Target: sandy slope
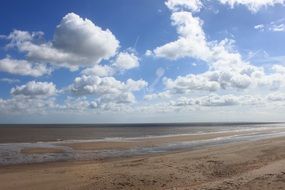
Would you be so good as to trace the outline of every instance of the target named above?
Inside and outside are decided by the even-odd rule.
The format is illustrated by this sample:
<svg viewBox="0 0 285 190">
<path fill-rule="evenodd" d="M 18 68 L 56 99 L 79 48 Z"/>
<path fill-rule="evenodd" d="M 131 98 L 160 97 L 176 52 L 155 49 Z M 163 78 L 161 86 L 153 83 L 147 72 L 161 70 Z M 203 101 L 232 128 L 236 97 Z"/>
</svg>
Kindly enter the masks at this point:
<svg viewBox="0 0 285 190">
<path fill-rule="evenodd" d="M 188 151 L 150 156 L 145 156 L 88 162 L 59 162 L 55 163 L 8 166 L 0 168 L 0 190 L 33 189 L 270 189 L 285 189 L 285 138 L 279 138 L 248 143 L 242 143 L 230 144 L 217 147 L 193 151 Z"/>
</svg>

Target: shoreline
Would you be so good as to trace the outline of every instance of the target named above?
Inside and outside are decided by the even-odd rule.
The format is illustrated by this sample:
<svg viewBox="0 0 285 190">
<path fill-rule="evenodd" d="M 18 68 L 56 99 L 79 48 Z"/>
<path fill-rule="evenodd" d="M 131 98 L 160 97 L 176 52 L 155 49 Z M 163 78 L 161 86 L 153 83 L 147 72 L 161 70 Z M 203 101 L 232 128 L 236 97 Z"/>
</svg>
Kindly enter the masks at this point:
<svg viewBox="0 0 285 190">
<path fill-rule="evenodd" d="M 0 167 L 0 181 L 5 190 L 24 189 L 62 189 L 66 188 L 71 189 L 91 189 L 95 187 L 102 189 L 171 189 L 175 188 L 180 189 L 209 189 L 218 187 L 224 189 L 234 189 L 237 187 L 244 187 L 241 189 L 249 189 L 250 185 L 253 190 L 262 187 L 269 189 L 277 189 L 285 186 L 285 137 L 279 137 L 270 139 L 251 142 L 240 142 L 199 149 L 190 151 L 184 150 L 173 152 L 143 155 L 128 157 L 121 157 L 92 161 L 74 161 L 42 163 L 14 165 Z M 10 183 L 12 179 L 18 179 L 16 182 Z M 46 182 L 53 181 L 52 185 Z"/>
<path fill-rule="evenodd" d="M 0 169 L 12 167 L 31 166 L 36 165 L 34 166 L 43 165 L 49 166 L 56 165 L 84 165 L 102 163 L 106 163 L 116 161 L 127 160 L 125 161 L 136 159 L 148 158 L 165 156 L 169 156 L 178 154 L 189 153 L 194 153 L 194 154 L 202 152 L 213 151 L 211 150 L 227 149 L 233 147 L 243 146 L 248 145 L 257 144 L 255 145 L 261 144 L 265 144 L 269 142 L 282 141 L 284 141 L 284 147 L 285 145 L 285 137 L 273 137 L 275 138 L 264 139 L 252 141 L 247 141 L 233 142 L 225 144 L 211 145 L 213 146 L 199 148 L 195 149 L 181 149 L 174 151 L 164 152 L 144 154 L 140 155 L 122 156 L 114 157 L 110 157 L 94 160 L 64 160 L 47 162 L 29 163 L 16 164 L 8 165 L 0 165 Z M 55 148 L 55 151 L 59 150 Z M 41 150 L 38 151 L 41 153 Z M 53 152 L 53 150 L 50 151 Z M 26 153 L 29 154 L 31 153 Z"/>
<path fill-rule="evenodd" d="M 225 123 L 222 125 L 216 125 L 219 123 L 208 123 L 208 125 L 201 123 L 200 125 L 196 124 L 188 125 L 185 124 L 181 125 L 167 124 L 163 125 L 155 124 L 143 125 L 145 124 L 129 125 L 108 125 L 104 126 L 80 125 L 64 125 L 64 127 L 57 125 L 47 125 L 46 127 L 35 125 L 28 125 L 2 126 L 0 128 L 0 144 L 11 143 L 27 143 L 50 142 L 89 141 L 98 141 L 122 139 L 145 139 L 172 136 L 195 135 L 200 134 L 222 133 L 227 132 L 232 132 L 241 130 L 245 131 L 249 130 L 259 130 L 263 128 L 271 128 L 269 129 L 284 127 L 284 123 L 263 123 L 259 124 L 255 123 L 247 124 L 249 123 Z M 132 131 L 130 132 L 139 131 L 132 134 L 125 133 L 125 131 Z M 106 133 L 106 128 L 112 131 L 112 133 Z M 17 132 L 21 129 L 21 133 Z"/>
<path fill-rule="evenodd" d="M 261 128 L 254 130 L 241 130 L 196 134 L 172 135 L 155 137 L 139 138 L 111 139 L 105 140 L 71 141 L 44 142 L 38 143 L 14 143 L 0 144 L 0 166 L 7 165 L 33 163 L 41 163 L 48 162 L 80 160 L 99 160 L 116 157 L 125 157 L 141 155 L 155 154 L 182 151 L 194 150 L 216 146 L 222 146 L 228 144 L 240 142 L 248 142 L 277 137 L 285 137 L 285 130 L 284 126 L 279 128 Z"/>
</svg>

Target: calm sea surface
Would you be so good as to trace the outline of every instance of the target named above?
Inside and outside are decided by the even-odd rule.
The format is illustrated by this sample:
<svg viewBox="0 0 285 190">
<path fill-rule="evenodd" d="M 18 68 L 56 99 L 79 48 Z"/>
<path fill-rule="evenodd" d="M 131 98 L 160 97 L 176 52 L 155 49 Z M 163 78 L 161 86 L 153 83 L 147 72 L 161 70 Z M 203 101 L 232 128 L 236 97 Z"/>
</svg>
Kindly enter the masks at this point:
<svg viewBox="0 0 285 190">
<path fill-rule="evenodd" d="M 184 124 L 109 124 L 99 125 L 101 124 L 94 125 L 76 124 L 68 125 L 70 124 L 60 125 L 56 124 L 38 125 L 0 125 L 0 143 L 29 142 L 41 142 L 65 140 L 91 140 L 111 138 L 133 138 L 138 137 L 161 136 L 169 135 L 192 134 L 216 132 L 254 129 L 263 128 L 271 128 L 285 126 L 285 124 L 269 123 L 209 123 L 186 123 Z"/>
<path fill-rule="evenodd" d="M 247 141 L 252 141 L 277 137 L 285 137 L 285 124 L 279 123 L 257 123 L 253 124 L 247 123 L 192 123 L 190 124 L 131 124 L 109 125 L 0 125 L 0 165 L 22 164 L 29 163 L 38 163 L 56 161 L 81 160 L 93 160 L 114 157 L 128 156 L 150 154 L 182 150 L 191 150 L 206 147 L 236 142 Z M 118 142 L 122 141 L 129 142 L 140 140 L 142 143 L 148 140 L 149 137 L 153 138 L 167 136 L 173 136 L 203 134 L 208 134 L 211 133 L 222 133 L 220 136 L 204 140 L 181 141 L 170 142 L 155 146 L 139 146 L 128 149 L 82 150 L 77 150 L 72 148 L 67 144 L 77 142 L 96 142 L 100 141 L 113 142 Z M 58 153 L 43 153 L 25 154 L 21 151 L 28 148 L 59 148 L 65 151 Z M 225 136 L 221 135 L 226 131 L 236 132 L 231 135 Z"/>
</svg>

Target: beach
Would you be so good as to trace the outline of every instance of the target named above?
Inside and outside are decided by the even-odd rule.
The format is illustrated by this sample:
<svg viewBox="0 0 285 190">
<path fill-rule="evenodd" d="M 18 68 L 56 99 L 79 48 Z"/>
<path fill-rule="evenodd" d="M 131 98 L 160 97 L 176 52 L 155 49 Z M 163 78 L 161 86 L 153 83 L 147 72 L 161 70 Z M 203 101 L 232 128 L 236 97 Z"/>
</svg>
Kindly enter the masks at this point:
<svg viewBox="0 0 285 190">
<path fill-rule="evenodd" d="M 285 189 L 285 137 L 267 137 L 269 138 L 249 141 L 230 142 L 211 146 L 204 146 L 193 148 L 184 148 L 175 150 L 150 153 L 127 155 L 122 155 L 103 157 L 91 160 L 73 160 L 38 163 L 4 165 L 0 167 L 0 179 L 1 189 L 5 190 L 28 189 L 128 189 L 244 189 Z M 219 134 L 193 135 L 177 136 L 145 139 L 141 140 L 137 144 L 137 139 L 131 143 L 125 142 L 90 142 L 70 143 L 66 145 L 78 150 L 100 150 L 111 149 L 122 150 L 129 149 L 134 146 L 155 147 L 168 142 L 187 142 L 191 141 L 215 139 L 218 137 L 232 136 L 236 135 L 234 131 Z M 63 151 L 57 147 L 53 148 L 37 148 L 23 149 L 21 154 L 33 155 L 46 154 L 48 153 L 59 154 Z"/>
<path fill-rule="evenodd" d="M 285 0 L 120 0 L 49 1 L 45 0 L 3 0 L 0 7 L 0 90 L 0 190 L 285 190 Z"/>
</svg>

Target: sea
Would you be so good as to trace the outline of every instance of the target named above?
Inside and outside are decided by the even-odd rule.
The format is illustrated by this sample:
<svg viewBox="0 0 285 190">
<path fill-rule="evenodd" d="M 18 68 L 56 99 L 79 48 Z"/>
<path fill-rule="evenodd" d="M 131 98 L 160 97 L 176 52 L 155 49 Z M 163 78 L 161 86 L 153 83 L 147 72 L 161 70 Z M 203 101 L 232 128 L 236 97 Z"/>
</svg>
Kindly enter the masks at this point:
<svg viewBox="0 0 285 190">
<path fill-rule="evenodd" d="M 49 162 L 56 161 L 93 160 L 106 158 L 149 154 L 162 153 L 170 151 L 188 150 L 192 150 L 204 147 L 217 146 L 223 144 L 245 141 L 254 141 L 276 137 L 285 137 L 285 123 L 148 123 L 144 124 L 0 124 L 0 166 L 6 165 Z M 226 132 L 237 132 L 237 134 L 230 136 L 223 136 L 205 140 L 201 140 L 166 143 L 166 144 L 154 147 L 141 147 L 124 150 L 75 150 L 66 145 L 69 143 L 94 142 L 115 142 L 141 140 L 146 140 L 151 138 L 171 137 L 189 135 L 196 135 L 225 133 Z M 36 148 L 63 148 L 64 152 L 55 153 L 27 154 L 23 154 L 21 150 L 27 148 Z"/>
</svg>

